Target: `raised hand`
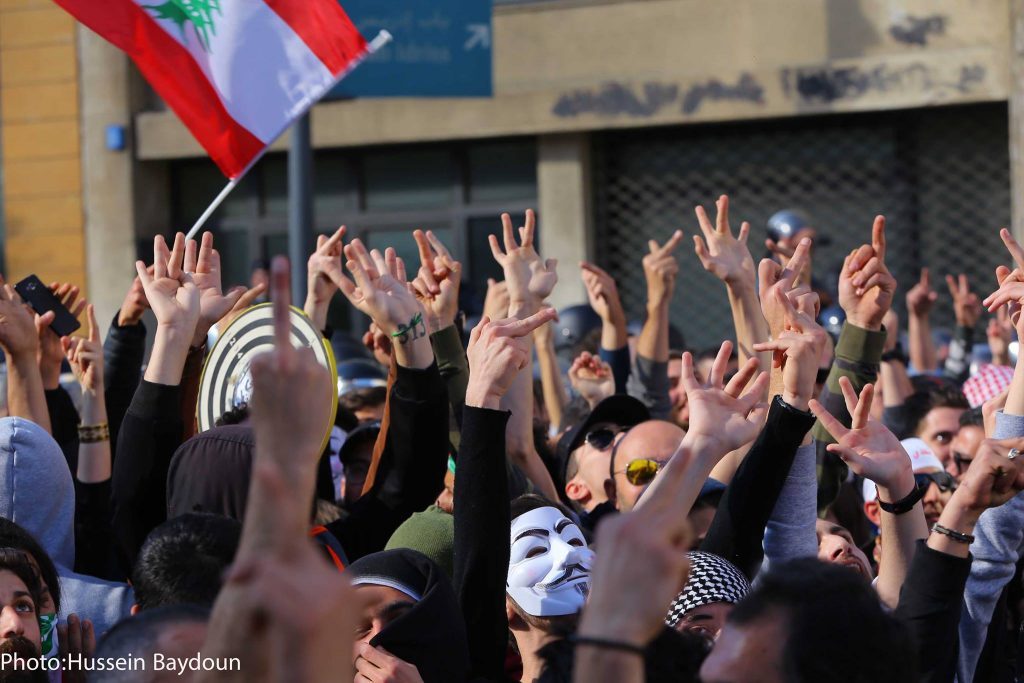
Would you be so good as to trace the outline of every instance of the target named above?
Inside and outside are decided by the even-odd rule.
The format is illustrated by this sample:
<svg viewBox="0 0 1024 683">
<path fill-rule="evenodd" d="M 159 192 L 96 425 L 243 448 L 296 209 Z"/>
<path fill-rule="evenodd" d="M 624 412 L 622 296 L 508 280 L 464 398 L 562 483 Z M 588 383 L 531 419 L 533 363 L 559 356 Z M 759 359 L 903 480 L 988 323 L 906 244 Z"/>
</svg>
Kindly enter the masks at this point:
<svg viewBox="0 0 1024 683">
<path fill-rule="evenodd" d="M 487 288 L 483 306 L 483 315 L 493 320 L 500 320 L 509 316 L 510 300 L 508 285 L 503 281 L 498 282 L 492 279 L 488 279 Z"/>
<path fill-rule="evenodd" d="M 664 245 L 660 245 L 653 239 L 648 241 L 649 253 L 643 257 L 642 262 L 647 285 L 648 299 L 648 307 L 665 306 L 671 299 L 679 269 L 678 263 L 673 253 L 683 237 L 682 231 L 676 230 Z"/>
<path fill-rule="evenodd" d="M 422 308 L 405 281 L 401 281 L 390 272 L 386 259 L 377 249 L 369 253 L 361 240 L 357 239 L 343 247 L 347 258 L 346 267 L 355 279 L 354 283 L 343 275 L 339 282 L 341 291 L 357 309 L 370 316 L 382 331 L 390 335 L 405 329 L 405 336 L 415 339 L 426 335 L 426 327 L 422 314 Z"/>
<path fill-rule="evenodd" d="M 1004 266 L 999 266 L 996 270 L 996 277 L 1000 287 L 982 301 L 989 312 L 994 312 L 1002 306 L 1008 306 L 1008 317 L 1017 329 L 1018 337 L 1024 336 L 1024 325 L 1020 314 L 1024 300 L 1024 265 L 1024 251 L 1005 227 L 999 234 L 1018 267 L 1012 271 Z"/>
<path fill-rule="evenodd" d="M 893 433 L 880 422 L 870 417 L 874 388 L 872 384 L 866 384 L 859 398 L 848 378 L 840 377 L 840 384 L 848 410 L 852 417 L 851 427 L 847 428 L 815 399 L 810 402 L 810 409 L 837 442 L 826 448 L 836 454 L 856 473 L 874 482 L 878 486 L 880 496 L 887 502 L 897 502 L 910 493 L 915 485 L 910 459 L 900 442 Z"/>
<path fill-rule="evenodd" d="M 367 331 L 362 338 L 363 344 L 371 353 L 380 365 L 385 366 L 389 366 L 392 350 L 391 337 L 383 332 L 372 320 Z"/>
<path fill-rule="evenodd" d="M 866 244 L 854 251 L 846 258 L 840 275 L 839 292 L 840 305 L 844 309 L 851 324 L 869 330 L 880 330 L 885 313 L 890 309 L 896 287 L 896 281 L 889 272 L 885 262 L 886 247 L 885 230 L 885 217 L 879 215 L 874 219 L 871 244 Z"/>
<path fill-rule="evenodd" d="M 493 322 L 485 315 L 471 333 L 467 353 L 470 369 L 470 377 L 466 392 L 465 404 L 469 406 L 498 409 L 501 397 L 505 395 L 517 374 L 530 363 L 530 336 L 534 330 L 554 319 L 556 314 L 553 308 L 545 308 L 523 319 L 510 318 Z"/>
<path fill-rule="evenodd" d="M 1001 306 L 995 312 L 995 316 L 989 319 L 986 331 L 987 340 L 992 354 L 993 363 L 997 365 L 1010 366 L 1009 345 L 1013 340 L 1014 327 L 1010 319 L 1009 311 L 1006 306 Z"/>
<path fill-rule="evenodd" d="M 755 273 L 754 262 L 747 246 L 750 224 L 744 221 L 741 225 L 738 236 L 733 236 L 728 218 L 729 200 L 727 195 L 722 195 L 716 203 L 717 213 L 714 227 L 702 205 L 696 206 L 695 211 L 704 239 L 697 235 L 693 237 L 696 253 L 704 268 L 729 285 L 754 281 Z"/>
<path fill-rule="evenodd" d="M 606 271 L 591 263 L 585 261 L 580 263 L 581 274 L 591 308 L 600 316 L 603 322 L 615 324 L 620 321 L 625 325 L 625 315 L 615 280 Z"/>
<path fill-rule="evenodd" d="M 504 212 L 501 216 L 503 230 L 504 252 L 496 235 L 489 235 L 489 244 L 494 258 L 503 267 L 512 309 L 524 307 L 527 312 L 534 310 L 549 296 L 557 282 L 556 259 L 542 260 L 534 247 L 535 227 L 535 214 L 532 209 L 527 209 L 525 226 L 519 228 L 520 245 L 516 240 L 510 215 Z"/>
<path fill-rule="evenodd" d="M 452 257 L 451 253 L 432 231 L 415 230 L 413 235 L 418 247 L 421 265 L 416 277 L 411 283 L 426 310 L 428 323 L 431 333 L 445 329 L 453 325 L 458 311 L 458 301 L 462 270 L 462 265 Z"/>
<path fill-rule="evenodd" d="M 155 236 L 154 241 L 154 255 L 153 272 L 151 276 L 142 260 L 136 262 L 136 270 L 159 326 L 192 339 L 196 332 L 201 312 L 200 293 L 192 275 L 184 269 L 185 247 L 184 233 L 177 233 L 172 250 L 169 250 L 163 236 Z"/>
<path fill-rule="evenodd" d="M 83 394 L 95 397 L 103 393 L 104 389 L 104 365 L 103 348 L 95 315 L 94 306 L 90 304 L 87 308 L 87 326 L 88 334 L 87 338 L 71 337 L 63 337 L 60 341 L 70 366 L 81 387 Z"/>
<path fill-rule="evenodd" d="M 771 341 L 753 345 L 756 352 L 769 351 L 773 353 L 773 366 L 783 370 L 783 400 L 790 406 L 807 411 L 809 401 L 814 394 L 817 372 L 821 356 L 827 342 L 827 333 L 815 321 L 812 313 L 798 310 L 781 290 L 775 288 L 773 292 L 779 306 L 784 310 L 784 329 Z"/>
<path fill-rule="evenodd" d="M 906 303 L 909 314 L 918 317 L 926 317 L 930 312 L 934 304 L 937 299 L 938 295 L 932 288 L 930 282 L 930 273 L 928 268 L 922 268 L 919 280 L 907 293 L 906 298 Z"/>
<path fill-rule="evenodd" d="M 202 654 L 216 658 L 248 655 L 245 675 L 226 680 L 267 681 L 273 680 L 308 681 L 324 679 L 324 672 L 332 672 L 330 680 L 351 681 L 353 676 L 352 657 L 360 600 L 346 575 L 327 562 L 305 533 L 312 496 L 300 495 L 278 462 L 259 460 L 254 466 L 249 500 L 259 494 L 263 509 L 270 511 L 266 518 L 272 525 L 285 516 L 290 521 L 271 538 L 266 538 L 264 528 L 243 527 L 242 546 L 227 574 L 212 615 Z M 194 679 L 200 683 L 224 682 L 224 674 L 199 672 Z"/>
<path fill-rule="evenodd" d="M 118 312 L 117 326 L 123 327 L 135 325 L 140 322 L 145 311 L 149 309 L 149 305 L 140 279 L 136 276 L 133 281 Z"/>
<path fill-rule="evenodd" d="M 41 323 L 47 326 L 52 322 L 55 316 L 51 310 L 35 321 L 33 314 L 23 303 L 14 289 L 9 284 L 0 284 L 0 344 L 7 355 L 16 356 L 31 354 L 34 362 L 40 344 L 37 324 Z"/>
<path fill-rule="evenodd" d="M 371 682 L 380 681 L 384 683 L 423 683 L 423 679 L 419 674 L 416 666 L 392 655 L 382 647 L 375 647 L 367 643 L 360 643 L 357 647 L 358 655 L 355 664 L 358 680 Z"/>
<path fill-rule="evenodd" d="M 55 389 L 59 386 L 60 370 L 64 356 L 64 352 L 60 338 L 50 327 L 49 322 L 43 322 L 42 317 L 35 313 L 35 321 L 40 343 L 38 358 L 43 384 L 46 389 Z M 78 300 L 80 288 L 69 283 L 61 283 L 53 282 L 49 287 L 58 300 L 77 320 L 89 302 L 84 299 Z"/>
<path fill-rule="evenodd" d="M 972 328 L 976 325 L 981 313 L 981 303 L 977 295 L 971 292 L 968 277 L 964 274 L 960 274 L 956 279 L 951 275 L 946 275 L 946 284 L 954 303 L 955 318 L 958 326 Z"/>
<path fill-rule="evenodd" d="M 57 631 L 58 657 L 63 661 L 68 663 L 61 673 L 61 683 L 85 683 L 87 679 L 87 667 L 82 663 L 90 661 L 96 649 L 96 636 L 93 623 L 88 619 L 82 619 L 78 614 L 69 614 L 65 624 L 57 624 Z"/>
<path fill-rule="evenodd" d="M 603 399 L 614 394 L 615 386 L 611 367 L 596 356 L 584 351 L 573 362 L 569 370 L 568 375 L 572 386 L 576 391 L 588 404 L 592 408 Z"/>
<path fill-rule="evenodd" d="M 955 494 L 966 507 L 979 512 L 992 507 L 997 507 L 1008 501 L 1024 489 L 1024 458 L 1007 458 L 1012 448 L 1024 452 L 1024 438 L 1001 440 L 987 439 L 982 442 Z"/>
<path fill-rule="evenodd" d="M 246 290 L 240 297 L 230 311 L 216 323 L 217 331 L 222 334 L 239 315 L 254 304 L 267 290 L 267 284 L 260 283 L 255 286 Z"/>
<path fill-rule="evenodd" d="M 649 489 L 650 495 L 643 505 L 629 512 L 613 516 L 599 526 L 596 542 L 602 550 L 596 557 L 592 573 L 592 588 L 577 631 L 580 637 L 618 641 L 643 648 L 663 630 L 666 608 L 686 583 L 689 573 L 689 563 L 686 552 L 694 537 L 687 520 L 688 504 L 677 494 L 687 469 L 667 467 L 658 477 L 663 485 Z M 643 680 L 643 659 L 631 654 L 622 655 L 635 667 L 632 677 L 618 669 L 619 676 L 607 677 L 609 663 L 600 658 L 615 652 L 581 644 L 576 647 L 575 680 L 595 681 L 616 680 Z M 679 453 L 684 458 L 689 457 L 685 450 Z"/>
<path fill-rule="evenodd" d="M 195 240 L 188 240 L 185 247 L 184 272 L 192 274 L 192 280 L 198 290 L 200 299 L 200 312 L 192 342 L 193 347 L 201 346 L 205 342 L 209 329 L 232 310 L 234 306 L 246 291 L 245 286 L 238 286 L 225 293 L 222 289 L 221 264 L 219 252 L 213 247 L 213 233 L 205 232 L 198 248 Z"/>
<path fill-rule="evenodd" d="M 422 306 L 415 296 L 413 287 L 407 283 L 404 263 L 396 255 L 394 249 L 388 248 L 383 255 L 377 250 L 367 251 L 361 240 L 357 239 L 345 246 L 346 267 L 353 275 L 355 282 L 344 276 L 338 283 L 343 294 L 357 309 L 370 316 L 378 328 L 391 339 L 397 364 L 406 367 L 424 369 L 433 363 L 433 352 L 429 341 L 427 324 Z"/>
<path fill-rule="evenodd" d="M 295 348 L 291 341 L 290 304 L 290 272 L 287 259 L 278 256 L 272 263 L 271 282 L 274 328 L 274 349 L 254 358 L 250 366 L 253 385 L 253 395 L 250 407 L 252 415 L 256 442 L 261 452 L 280 464 L 286 473 L 291 470 L 289 463 L 299 457 L 307 466 L 319 458 L 324 434 L 328 425 L 333 387 L 327 370 L 317 362 L 311 350 Z"/>
<path fill-rule="evenodd" d="M 781 266 L 771 259 L 764 259 L 760 262 L 758 272 L 759 295 L 763 314 L 768 325 L 771 336 L 775 337 L 784 329 L 786 310 L 780 303 L 776 291 L 795 298 L 811 293 L 810 287 L 800 287 L 798 281 L 799 275 L 809 261 L 812 244 L 810 238 L 803 238 L 797 246 L 786 267 Z"/>
<path fill-rule="evenodd" d="M 726 340 L 721 346 L 706 383 L 701 384 L 694 375 L 692 354 L 683 353 L 681 383 L 686 392 L 690 418 L 686 441 L 695 451 L 714 452 L 719 457 L 753 440 L 762 426 L 768 407 L 760 400 L 769 380 L 767 373 L 758 373 L 758 361 L 753 357 L 737 372 L 727 385 L 723 387 L 724 377 L 734 345 Z"/>
<path fill-rule="evenodd" d="M 307 261 L 307 294 L 304 311 L 319 329 L 323 330 L 326 326 L 327 308 L 333 295 L 338 289 L 337 283 L 343 275 L 342 267 L 343 245 L 342 241 L 347 227 L 341 226 L 329 237 L 325 235 L 318 235 L 316 248 Z"/>
</svg>

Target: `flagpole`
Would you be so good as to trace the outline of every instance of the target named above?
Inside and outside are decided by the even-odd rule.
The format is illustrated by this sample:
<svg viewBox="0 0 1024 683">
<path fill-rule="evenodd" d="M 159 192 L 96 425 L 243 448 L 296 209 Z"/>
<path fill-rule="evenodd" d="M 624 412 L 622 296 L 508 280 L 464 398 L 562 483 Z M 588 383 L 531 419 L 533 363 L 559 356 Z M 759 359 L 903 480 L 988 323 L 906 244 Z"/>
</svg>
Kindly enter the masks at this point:
<svg viewBox="0 0 1024 683">
<path fill-rule="evenodd" d="M 259 154 L 255 156 L 249 164 L 239 175 L 232 179 L 228 183 L 207 208 L 188 232 L 186 238 L 191 239 L 195 236 L 232 190 L 239 184 L 241 180 L 269 148 L 269 143 Z M 339 74 L 330 88 L 324 90 L 324 95 L 346 76 L 369 55 L 374 53 L 392 40 L 392 36 L 387 30 L 381 30 L 372 40 L 367 43 L 367 48 L 363 55 L 355 59 Z M 302 111 L 298 118 L 305 114 L 318 100 L 313 100 Z M 279 137 L 284 130 L 273 138 Z"/>
<path fill-rule="evenodd" d="M 186 239 L 192 239 L 213 213 L 230 193 L 238 184 L 242 177 L 240 174 L 237 178 L 231 179 L 209 206 L 206 209 L 186 235 Z"/>
</svg>

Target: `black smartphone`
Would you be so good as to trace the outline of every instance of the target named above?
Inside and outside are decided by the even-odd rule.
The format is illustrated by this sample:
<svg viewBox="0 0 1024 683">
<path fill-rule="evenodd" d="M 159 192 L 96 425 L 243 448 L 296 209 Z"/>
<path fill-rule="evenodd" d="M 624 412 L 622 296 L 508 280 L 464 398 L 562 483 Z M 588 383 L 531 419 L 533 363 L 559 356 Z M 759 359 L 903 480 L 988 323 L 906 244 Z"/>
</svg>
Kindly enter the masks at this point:
<svg viewBox="0 0 1024 683">
<path fill-rule="evenodd" d="M 16 284 L 14 288 L 21 298 L 32 307 L 37 314 L 41 315 L 49 311 L 54 311 L 55 317 L 50 326 L 55 333 L 61 337 L 70 335 L 82 325 L 57 298 L 53 293 L 34 273 L 25 278 Z"/>
</svg>

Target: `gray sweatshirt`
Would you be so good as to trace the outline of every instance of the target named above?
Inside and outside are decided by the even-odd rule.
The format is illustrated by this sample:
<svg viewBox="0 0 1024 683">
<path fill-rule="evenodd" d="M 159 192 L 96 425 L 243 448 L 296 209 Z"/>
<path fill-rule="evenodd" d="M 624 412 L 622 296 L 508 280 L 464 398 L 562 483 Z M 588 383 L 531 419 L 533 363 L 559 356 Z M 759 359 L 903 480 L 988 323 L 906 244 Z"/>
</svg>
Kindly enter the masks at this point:
<svg viewBox="0 0 1024 683">
<path fill-rule="evenodd" d="M 766 527 L 763 544 L 764 560 L 761 568 L 762 572 L 769 570 L 772 564 L 800 558 L 816 557 L 818 548 L 816 531 L 817 505 L 816 445 L 813 439 L 810 444 L 798 448 L 788 475 Z"/>
<path fill-rule="evenodd" d="M 36 539 L 54 562 L 61 582 L 61 620 L 73 613 L 92 621 L 98 637 L 123 617 L 128 616 L 134 600 L 130 586 L 75 573 L 73 569 L 75 556 L 74 539 L 75 493 L 72 477 L 61 449 L 49 434 L 35 423 L 19 418 L 2 418 L 0 422 L 0 516 L 17 523 Z"/>
<path fill-rule="evenodd" d="M 958 683 L 971 683 L 978 661 L 985 644 L 988 627 L 1000 595 L 1015 573 L 1016 564 L 1024 548 L 1024 492 L 1003 505 L 985 511 L 977 523 L 974 534 L 976 539 L 970 549 L 974 559 L 965 589 L 964 604 L 959 627 L 959 652 Z M 1006 414 L 1001 411 L 996 414 L 996 425 L 992 438 L 1003 439 L 1024 436 L 1024 417 Z"/>
</svg>

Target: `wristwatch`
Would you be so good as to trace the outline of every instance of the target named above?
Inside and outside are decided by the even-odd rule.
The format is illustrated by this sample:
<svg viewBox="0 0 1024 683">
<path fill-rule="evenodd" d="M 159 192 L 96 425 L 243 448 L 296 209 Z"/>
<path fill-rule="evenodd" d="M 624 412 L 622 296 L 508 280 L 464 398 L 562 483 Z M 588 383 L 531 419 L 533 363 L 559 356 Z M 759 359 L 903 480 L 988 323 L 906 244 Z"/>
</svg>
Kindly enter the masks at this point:
<svg viewBox="0 0 1024 683">
<path fill-rule="evenodd" d="M 927 487 L 920 487 L 915 485 L 914 489 L 907 496 L 900 500 L 892 503 L 885 502 L 878 498 L 877 499 L 879 506 L 882 510 L 891 514 L 898 515 L 906 513 L 913 509 L 917 502 L 921 500 L 927 491 Z"/>
</svg>

